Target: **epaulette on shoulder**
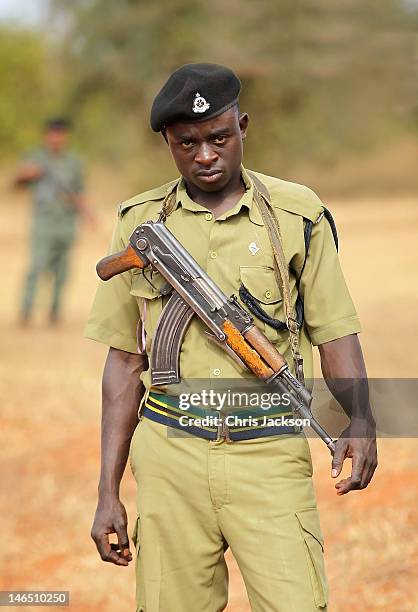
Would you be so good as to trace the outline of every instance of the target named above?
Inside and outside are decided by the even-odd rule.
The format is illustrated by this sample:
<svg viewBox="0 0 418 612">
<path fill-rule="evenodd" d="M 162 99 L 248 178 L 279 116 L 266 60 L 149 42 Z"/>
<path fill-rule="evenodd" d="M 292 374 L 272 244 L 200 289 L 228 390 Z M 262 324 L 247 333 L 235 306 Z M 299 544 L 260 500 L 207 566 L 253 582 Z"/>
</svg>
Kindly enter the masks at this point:
<svg viewBox="0 0 418 612">
<path fill-rule="evenodd" d="M 306 186 L 294 183 L 284 181 L 280 181 L 281 185 L 277 185 L 276 190 L 273 188 L 270 193 L 273 207 L 281 208 L 295 214 L 299 214 L 306 220 L 305 231 L 311 232 L 311 228 L 306 226 L 319 223 L 324 217 L 330 225 L 337 251 L 338 251 L 338 235 L 335 223 L 331 213 L 324 205 L 315 192 Z"/>
<path fill-rule="evenodd" d="M 260 173 L 256 173 L 258 177 L 265 185 L 268 189 L 271 197 L 271 203 L 274 208 L 278 208 L 303 217 L 314 223 L 318 222 L 323 214 L 324 210 L 323 204 L 318 196 L 311 189 L 306 186 L 265 175 Z"/>
<path fill-rule="evenodd" d="M 169 191 L 177 184 L 178 180 L 177 179 L 156 188 L 147 191 L 137 195 L 123 202 L 118 205 L 118 216 L 121 217 L 130 209 L 135 206 L 143 204 L 147 202 L 154 201 L 163 200 Z"/>
</svg>

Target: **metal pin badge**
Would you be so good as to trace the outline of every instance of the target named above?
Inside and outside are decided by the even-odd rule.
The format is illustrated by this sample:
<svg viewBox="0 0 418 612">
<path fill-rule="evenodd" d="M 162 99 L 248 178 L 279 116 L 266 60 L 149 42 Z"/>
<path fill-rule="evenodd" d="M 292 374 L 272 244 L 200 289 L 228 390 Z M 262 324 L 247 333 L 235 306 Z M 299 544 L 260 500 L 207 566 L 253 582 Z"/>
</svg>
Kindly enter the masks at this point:
<svg viewBox="0 0 418 612">
<path fill-rule="evenodd" d="M 260 250 L 260 249 L 255 242 L 251 242 L 248 246 L 248 248 L 251 254 L 254 255 Z"/>
<path fill-rule="evenodd" d="M 199 92 L 197 92 L 193 101 L 193 105 L 192 109 L 194 113 L 203 113 L 210 108 L 210 105 L 203 96 L 201 96 Z"/>
</svg>

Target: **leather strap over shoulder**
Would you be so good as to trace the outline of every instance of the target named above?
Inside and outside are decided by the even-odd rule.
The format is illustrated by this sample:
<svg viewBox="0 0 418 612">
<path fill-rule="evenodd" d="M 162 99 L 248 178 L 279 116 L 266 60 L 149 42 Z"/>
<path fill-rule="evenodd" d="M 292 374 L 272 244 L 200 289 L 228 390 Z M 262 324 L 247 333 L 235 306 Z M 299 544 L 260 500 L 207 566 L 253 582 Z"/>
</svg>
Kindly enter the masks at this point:
<svg viewBox="0 0 418 612">
<path fill-rule="evenodd" d="M 261 180 L 252 172 L 248 171 L 248 173 L 250 176 L 252 180 L 254 185 L 260 194 L 265 198 L 268 203 L 270 203 L 270 194 L 267 188 Z"/>
<path fill-rule="evenodd" d="M 324 208 L 324 216 L 325 218 L 328 222 L 331 228 L 337 252 L 338 252 L 339 245 L 338 236 L 336 225 L 332 215 L 330 211 L 325 207 Z"/>
<path fill-rule="evenodd" d="M 280 228 L 276 215 L 272 214 L 270 203 L 270 195 L 266 187 L 253 173 L 249 172 L 254 185 L 254 198 L 263 220 L 265 226 L 267 230 L 273 251 L 275 264 L 274 269 L 276 280 L 282 291 L 286 322 L 290 338 L 290 345 L 295 366 L 296 375 L 300 382 L 303 382 L 303 361 L 300 353 L 299 338 L 299 333 L 296 314 L 292 305 L 288 266 L 285 258 Z"/>
<path fill-rule="evenodd" d="M 158 221 L 165 222 L 167 218 L 173 211 L 175 207 L 176 201 L 176 190 L 179 183 L 181 179 L 179 179 L 172 184 L 171 184 L 162 203 L 161 208 L 159 214 Z"/>
</svg>

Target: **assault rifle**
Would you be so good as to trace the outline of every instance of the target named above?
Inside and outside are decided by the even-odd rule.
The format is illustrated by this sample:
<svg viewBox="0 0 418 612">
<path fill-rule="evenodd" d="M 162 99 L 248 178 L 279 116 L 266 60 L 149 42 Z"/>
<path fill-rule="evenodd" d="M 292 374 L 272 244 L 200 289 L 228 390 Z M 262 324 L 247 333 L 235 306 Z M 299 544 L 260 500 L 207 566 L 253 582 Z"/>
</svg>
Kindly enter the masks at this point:
<svg viewBox="0 0 418 612">
<path fill-rule="evenodd" d="M 162 295 L 172 294 L 159 319 L 154 336 L 150 362 L 153 386 L 180 383 L 179 358 L 181 343 L 190 320 L 195 313 L 209 328 L 213 340 L 242 365 L 250 370 L 267 384 L 276 387 L 279 392 L 288 394 L 293 412 L 310 421 L 310 426 L 325 443 L 333 455 L 336 443 L 313 416 L 310 409 L 312 395 L 292 374 L 285 359 L 254 324 L 252 316 L 239 304 L 236 296 L 227 297 L 172 234 L 162 222 L 147 221 L 136 228 L 130 238 L 130 242 L 124 251 L 104 257 L 97 265 L 97 273 L 102 280 L 107 280 L 118 274 L 134 268 L 143 269 L 149 265 L 163 276 L 167 282 L 161 291 Z"/>
</svg>

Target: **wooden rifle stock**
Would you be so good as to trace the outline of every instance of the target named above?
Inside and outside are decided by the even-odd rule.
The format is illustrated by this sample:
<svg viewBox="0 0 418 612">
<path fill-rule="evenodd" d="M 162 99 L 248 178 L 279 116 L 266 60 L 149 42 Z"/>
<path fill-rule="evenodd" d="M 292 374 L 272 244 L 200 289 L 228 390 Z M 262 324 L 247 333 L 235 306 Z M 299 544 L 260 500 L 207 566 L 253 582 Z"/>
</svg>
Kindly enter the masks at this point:
<svg viewBox="0 0 418 612">
<path fill-rule="evenodd" d="M 99 261 L 96 267 L 97 274 L 102 280 L 106 281 L 118 274 L 134 268 L 143 268 L 147 266 L 135 252 L 131 245 L 128 245 L 125 250 L 108 256 Z"/>
<path fill-rule="evenodd" d="M 227 319 L 222 326 L 226 336 L 226 343 L 241 360 L 258 378 L 265 379 L 269 378 L 274 372 L 262 359 L 258 351 L 253 349 L 248 343 L 236 327 Z"/>
<path fill-rule="evenodd" d="M 285 366 L 287 366 L 287 362 L 284 358 L 275 348 L 258 328 L 254 325 L 246 332 L 242 335 L 230 320 L 226 320 L 222 326 L 226 336 L 226 343 L 249 369 L 259 378 L 266 380 Z"/>
</svg>

